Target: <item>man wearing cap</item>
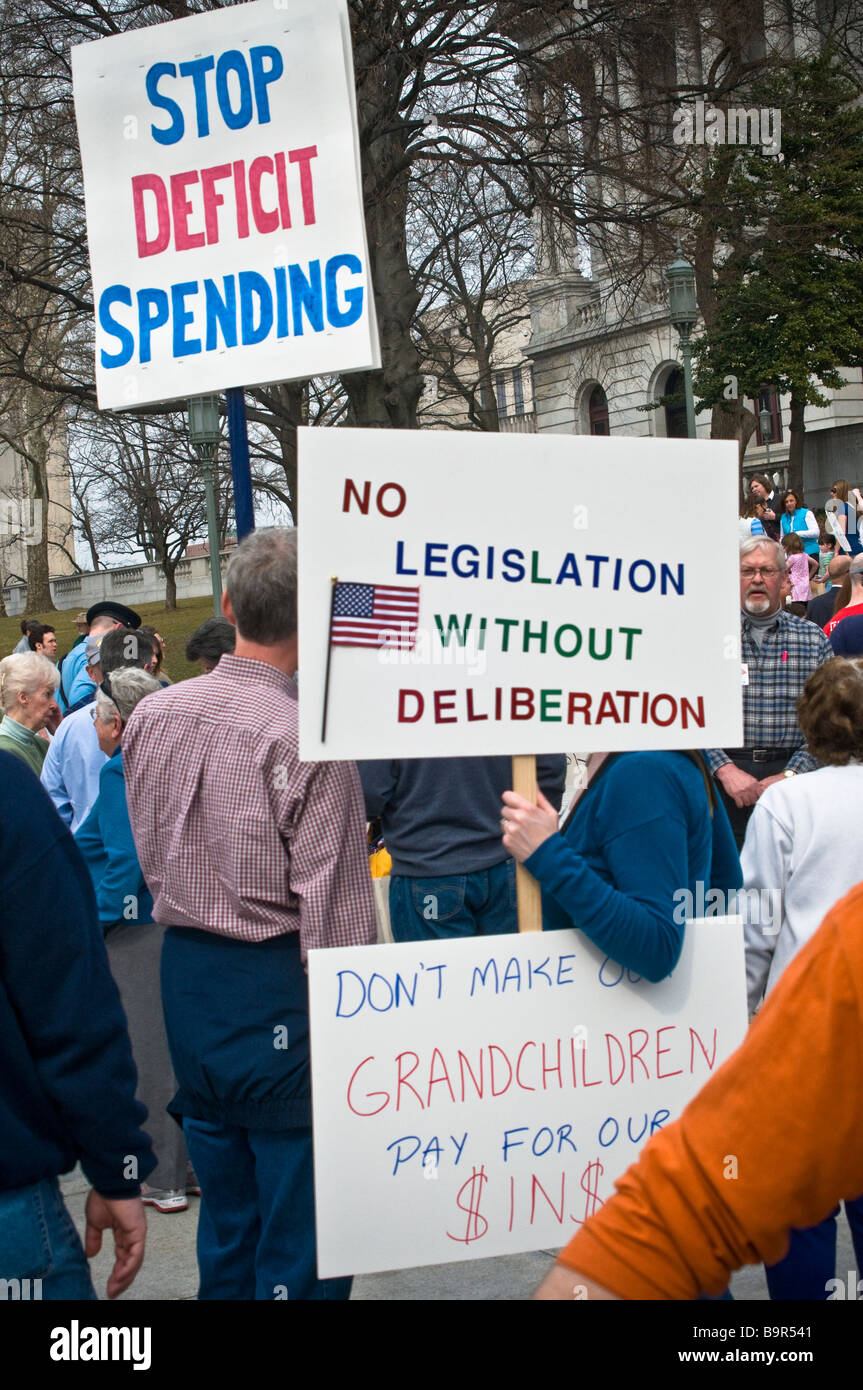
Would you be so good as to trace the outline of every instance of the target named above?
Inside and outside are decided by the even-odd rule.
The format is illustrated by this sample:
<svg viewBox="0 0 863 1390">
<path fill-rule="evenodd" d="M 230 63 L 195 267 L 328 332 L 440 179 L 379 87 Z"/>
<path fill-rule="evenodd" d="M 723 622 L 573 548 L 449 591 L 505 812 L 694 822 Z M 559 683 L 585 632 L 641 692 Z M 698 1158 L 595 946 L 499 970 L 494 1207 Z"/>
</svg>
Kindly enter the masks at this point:
<svg viewBox="0 0 863 1390">
<path fill-rule="evenodd" d="M 94 692 L 95 686 L 87 672 L 87 643 L 82 643 L 72 649 L 63 662 L 61 681 L 62 693 L 71 711 L 83 697 Z M 86 619 L 89 626 L 89 636 L 97 642 L 109 631 L 122 626 L 133 629 L 140 627 L 141 619 L 137 613 L 121 604 L 111 601 L 103 601 L 92 606 L 86 613 Z"/>
<path fill-rule="evenodd" d="M 105 677 L 121 667 L 136 667 L 151 671 L 156 660 L 152 640 L 123 626 L 102 635 L 100 648 L 94 638 L 87 638 L 87 675 L 91 690 L 62 721 L 48 750 L 42 769 L 42 781 L 62 820 L 74 832 L 86 817 L 98 797 L 100 770 L 107 760 L 99 745 L 92 717 L 96 689 Z"/>
</svg>

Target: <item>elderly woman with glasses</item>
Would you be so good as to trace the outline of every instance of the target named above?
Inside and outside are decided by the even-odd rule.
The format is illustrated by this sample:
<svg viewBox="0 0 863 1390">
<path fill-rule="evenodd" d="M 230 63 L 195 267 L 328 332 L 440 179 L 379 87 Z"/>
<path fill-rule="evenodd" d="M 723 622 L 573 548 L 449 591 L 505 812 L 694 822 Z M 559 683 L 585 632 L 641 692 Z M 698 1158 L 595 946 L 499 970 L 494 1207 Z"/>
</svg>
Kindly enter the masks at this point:
<svg viewBox="0 0 863 1390">
<path fill-rule="evenodd" d="M 134 708 L 146 697 L 161 690 L 160 682 L 144 670 L 132 667 L 115 669 L 99 686 L 92 712 L 99 746 L 108 759 L 99 773 L 99 797 L 74 836 L 93 881 L 111 967 L 126 1014 L 138 1076 L 138 1097 L 150 1112 L 147 1124 L 159 1165 L 142 1191 L 143 1202 L 163 1212 L 187 1210 L 187 1153 L 181 1130 L 166 1112 L 176 1088 L 163 1020 L 159 971 L 163 928 L 152 920 L 153 901 L 139 864 L 128 813 L 121 747 L 124 728 Z"/>
<path fill-rule="evenodd" d="M 803 776 L 775 783 L 766 789 L 753 810 L 741 856 L 745 891 L 747 984 L 750 1008 L 754 1012 L 804 945 L 816 933 L 826 913 L 860 881 L 860 826 L 863 821 L 863 661 L 837 658 L 823 664 L 808 677 L 797 705 L 799 725 L 820 768 Z M 837 1209 L 816 1227 L 792 1231 L 788 1255 L 765 1271 L 772 1300 L 826 1300 L 835 1269 Z M 863 1267 L 863 1197 L 845 1203 L 859 1269 Z M 838 1060 L 837 1084 L 842 1084 L 841 1064 Z"/>
<path fill-rule="evenodd" d="M 58 676 L 53 663 L 46 657 L 33 651 L 7 657 L 0 661 L 0 706 L 3 716 L 0 726 L 0 749 L 14 755 L 27 764 L 36 775 L 40 775 L 49 744 L 39 733 L 46 728 L 55 729 L 61 717 L 55 698 Z"/>
</svg>

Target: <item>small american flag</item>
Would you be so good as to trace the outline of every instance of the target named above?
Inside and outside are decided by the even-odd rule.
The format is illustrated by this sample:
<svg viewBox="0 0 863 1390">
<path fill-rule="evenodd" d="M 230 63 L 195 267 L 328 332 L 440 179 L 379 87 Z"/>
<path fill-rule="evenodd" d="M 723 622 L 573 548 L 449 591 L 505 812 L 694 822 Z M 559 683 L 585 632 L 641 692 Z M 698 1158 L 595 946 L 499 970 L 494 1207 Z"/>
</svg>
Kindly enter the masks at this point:
<svg viewBox="0 0 863 1390">
<path fill-rule="evenodd" d="M 412 649 L 415 645 L 419 611 L 419 587 L 399 587 L 338 581 L 335 586 L 332 611 L 331 645 L 386 647 Z"/>
</svg>

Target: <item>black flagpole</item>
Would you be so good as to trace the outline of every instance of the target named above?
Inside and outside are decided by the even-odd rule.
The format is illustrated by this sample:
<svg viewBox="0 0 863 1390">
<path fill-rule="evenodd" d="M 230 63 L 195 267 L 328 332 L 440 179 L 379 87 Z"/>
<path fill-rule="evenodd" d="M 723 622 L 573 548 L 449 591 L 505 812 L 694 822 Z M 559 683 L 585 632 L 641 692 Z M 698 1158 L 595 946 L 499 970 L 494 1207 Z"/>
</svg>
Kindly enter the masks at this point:
<svg viewBox="0 0 863 1390">
<path fill-rule="evenodd" d="M 323 712 L 321 741 L 325 743 L 326 735 L 329 688 L 332 641 L 332 632 L 334 612 L 335 594 L 337 583 L 337 576 L 331 576 L 331 604 L 328 637 Z"/>
</svg>

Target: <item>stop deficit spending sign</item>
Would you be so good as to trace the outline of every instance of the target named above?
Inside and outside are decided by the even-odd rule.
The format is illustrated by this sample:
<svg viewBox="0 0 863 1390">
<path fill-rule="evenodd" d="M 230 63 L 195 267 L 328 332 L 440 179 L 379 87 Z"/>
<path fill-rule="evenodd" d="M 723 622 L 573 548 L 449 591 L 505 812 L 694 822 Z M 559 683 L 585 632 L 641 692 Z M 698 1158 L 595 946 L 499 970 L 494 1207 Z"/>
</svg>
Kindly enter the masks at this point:
<svg viewBox="0 0 863 1390">
<path fill-rule="evenodd" d="M 343 0 L 262 0 L 137 30 L 73 49 L 74 97 L 81 150 L 96 319 L 96 378 L 100 407 L 120 408 L 245 385 L 377 366 L 379 360 L 362 204 L 349 27 Z"/>
<path fill-rule="evenodd" d="M 300 748 L 302 758 L 372 758 L 739 746 L 742 741 L 739 630 L 736 450 L 734 444 L 671 440 L 356 430 L 305 429 L 299 444 Z"/>
</svg>

